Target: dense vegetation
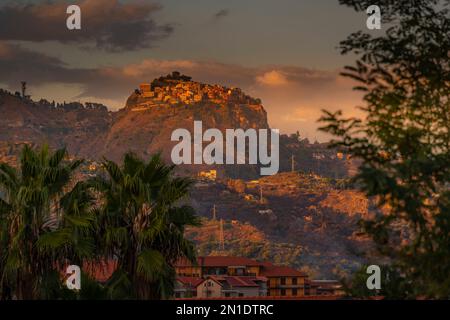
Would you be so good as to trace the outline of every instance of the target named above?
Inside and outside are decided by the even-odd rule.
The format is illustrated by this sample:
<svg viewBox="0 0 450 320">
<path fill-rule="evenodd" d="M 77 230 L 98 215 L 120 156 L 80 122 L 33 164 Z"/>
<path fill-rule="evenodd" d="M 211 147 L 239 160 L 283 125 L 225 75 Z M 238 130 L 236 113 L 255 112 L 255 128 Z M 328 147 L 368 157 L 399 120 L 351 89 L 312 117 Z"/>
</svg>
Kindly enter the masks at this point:
<svg viewBox="0 0 450 320">
<path fill-rule="evenodd" d="M 342 54 L 353 53 L 359 57 L 355 66 L 346 67 L 345 75 L 359 82 L 357 89 L 365 93 L 363 111 L 367 114 L 366 119 L 344 118 L 340 112 L 334 113 L 326 112 L 322 119 L 326 124 L 322 129 L 336 136 L 333 146 L 345 147 L 354 157 L 363 161 L 356 179 L 368 196 L 379 200 L 379 205 L 389 207 L 388 213 L 380 214 L 374 219 L 362 222 L 364 229 L 374 239 L 380 253 L 392 262 L 384 273 L 395 274 L 382 286 L 402 288 L 402 290 L 389 290 L 380 293 L 395 298 L 415 298 L 419 297 L 450 298 L 450 99 L 450 35 L 449 0 L 399 0 L 383 2 L 383 23 L 387 28 L 383 35 L 377 37 L 360 31 L 351 35 L 341 43 Z M 364 0 L 339 0 L 344 4 L 358 11 L 365 11 L 373 2 Z M 353 287 L 358 288 L 366 285 L 356 276 Z M 370 263 L 381 265 L 381 261 L 369 256 Z"/>
<path fill-rule="evenodd" d="M 166 166 L 158 156 L 154 156 L 146 163 L 130 153 L 125 155 L 122 166 L 107 160 L 103 161 L 104 174 L 95 178 L 77 182 L 74 175 L 82 160 L 69 160 L 65 149 L 52 152 L 45 146 L 37 151 L 25 146 L 22 152 L 18 169 L 5 164 L 0 164 L 0 293 L 2 299 L 72 299 L 76 298 L 153 299 L 166 298 L 172 296 L 175 273 L 174 262 L 181 257 L 196 259 L 193 244 L 184 238 L 185 225 L 197 225 L 198 221 L 191 207 L 177 205 L 188 193 L 190 179 L 173 177 L 173 167 Z M 99 267 L 105 262 L 116 265 L 113 275 L 106 282 L 100 283 L 90 278 L 89 272 L 83 273 L 81 291 L 72 292 L 65 288 L 62 279 L 66 266 L 72 264 L 91 270 Z"/>
</svg>

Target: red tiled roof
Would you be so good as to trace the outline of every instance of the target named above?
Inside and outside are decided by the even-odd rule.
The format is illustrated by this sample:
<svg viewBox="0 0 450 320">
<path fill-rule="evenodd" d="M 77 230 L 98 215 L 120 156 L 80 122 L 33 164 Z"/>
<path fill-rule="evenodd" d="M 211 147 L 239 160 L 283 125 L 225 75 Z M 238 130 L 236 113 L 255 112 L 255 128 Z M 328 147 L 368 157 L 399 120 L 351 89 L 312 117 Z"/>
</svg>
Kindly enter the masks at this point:
<svg viewBox="0 0 450 320">
<path fill-rule="evenodd" d="M 208 256 L 206 257 L 199 257 L 197 260 L 197 264 L 200 266 L 209 267 L 232 266 L 261 266 L 266 263 L 259 262 L 248 258 L 242 257 L 220 256 Z M 177 267 L 192 266 L 192 264 L 186 259 L 180 259 L 176 264 Z"/>
<path fill-rule="evenodd" d="M 295 277 L 306 277 L 307 275 L 293 268 L 284 266 L 277 266 L 271 265 L 273 266 L 264 267 L 261 272 L 261 275 L 267 277 L 284 277 L 288 276 Z"/>
<path fill-rule="evenodd" d="M 203 280 L 196 285 L 198 286 L 204 282 L 208 280 L 211 280 L 215 282 L 222 287 L 223 285 L 217 278 L 210 276 L 209 277 L 205 279 L 201 279 Z"/>
<path fill-rule="evenodd" d="M 273 263 L 267 261 L 263 261 L 262 263 L 261 261 L 261 265 L 264 267 L 270 267 L 274 266 Z"/>
<path fill-rule="evenodd" d="M 255 277 L 235 276 L 209 276 L 208 278 L 215 280 L 217 282 L 226 282 L 229 286 L 234 287 L 259 287 L 258 283 L 253 282 L 258 279 Z"/>
<path fill-rule="evenodd" d="M 261 266 L 262 268 L 261 275 L 271 277 L 295 276 L 300 277 L 306 277 L 307 275 L 295 269 L 289 267 L 283 266 L 276 266 L 269 262 L 258 262 L 258 261 L 243 257 L 221 256 L 209 256 L 205 257 L 198 257 L 197 262 L 197 266 L 210 267 L 219 267 L 242 266 Z M 177 267 L 188 267 L 193 265 L 189 261 L 185 259 L 180 259 L 176 264 Z"/>
<path fill-rule="evenodd" d="M 251 279 L 247 279 L 243 277 L 227 277 L 226 279 L 230 286 L 237 287 L 260 287 Z"/>
<path fill-rule="evenodd" d="M 195 287 L 197 287 L 200 283 L 204 281 L 204 279 L 195 277 L 178 277 L 175 279 L 181 282 L 185 285 L 189 285 Z"/>
</svg>

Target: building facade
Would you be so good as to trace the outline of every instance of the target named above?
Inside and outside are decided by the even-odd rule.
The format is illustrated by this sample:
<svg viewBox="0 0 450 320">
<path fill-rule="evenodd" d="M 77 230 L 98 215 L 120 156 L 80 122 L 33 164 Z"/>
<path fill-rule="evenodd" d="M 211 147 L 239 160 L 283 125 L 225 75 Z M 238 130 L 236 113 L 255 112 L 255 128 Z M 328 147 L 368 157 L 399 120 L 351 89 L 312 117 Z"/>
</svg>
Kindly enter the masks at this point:
<svg viewBox="0 0 450 320">
<path fill-rule="evenodd" d="M 179 277 L 193 277 L 203 279 L 208 282 L 199 285 L 208 292 L 209 285 L 212 291 L 208 297 L 255 297 L 262 296 L 301 297 L 306 295 L 305 286 L 307 275 L 290 267 L 276 266 L 269 262 L 259 262 L 251 259 L 240 257 L 199 257 L 196 264 L 192 264 L 184 260 L 178 262 L 176 266 L 176 272 Z M 204 297 L 203 293 L 201 294 L 197 289 L 197 297 Z"/>
</svg>

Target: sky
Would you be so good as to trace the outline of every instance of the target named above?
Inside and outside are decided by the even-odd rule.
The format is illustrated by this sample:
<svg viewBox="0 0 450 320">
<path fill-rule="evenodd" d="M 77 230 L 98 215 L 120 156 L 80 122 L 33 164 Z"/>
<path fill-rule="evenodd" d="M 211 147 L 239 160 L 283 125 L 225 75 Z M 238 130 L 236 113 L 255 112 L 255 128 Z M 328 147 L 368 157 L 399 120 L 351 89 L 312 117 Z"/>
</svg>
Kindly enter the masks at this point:
<svg viewBox="0 0 450 320">
<path fill-rule="evenodd" d="M 249 94 L 262 99 L 271 127 L 280 129 L 282 133 L 300 132 L 302 136 L 323 141 L 329 138 L 317 130 L 321 109 L 335 110 L 342 109 L 347 115 L 359 115 L 355 106 L 361 103 L 361 95 L 352 90 L 354 83 L 338 75 L 345 64 L 352 64 L 356 57 L 339 55 L 338 44 L 351 33 L 365 29 L 367 14 L 354 12 L 351 8 L 340 5 L 338 0 L 192 0 L 131 1 L 107 0 L 47 1 L 1 1 L 0 6 L 0 86 L 12 91 L 19 90 L 21 80 L 26 80 L 33 99 L 43 98 L 59 101 L 91 101 L 105 103 L 112 111 L 123 107 L 128 96 L 141 83 L 176 70 L 193 77 L 193 80 L 241 88 Z M 81 30 L 69 31 L 66 27 L 66 9 L 69 4 L 78 4 L 81 9 Z"/>
</svg>

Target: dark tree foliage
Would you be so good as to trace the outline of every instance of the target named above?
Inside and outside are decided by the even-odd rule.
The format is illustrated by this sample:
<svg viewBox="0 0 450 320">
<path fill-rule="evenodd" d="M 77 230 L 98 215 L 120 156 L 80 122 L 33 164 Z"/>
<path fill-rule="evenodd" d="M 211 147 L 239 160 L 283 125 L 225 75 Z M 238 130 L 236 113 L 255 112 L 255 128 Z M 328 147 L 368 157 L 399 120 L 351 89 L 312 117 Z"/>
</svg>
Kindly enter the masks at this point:
<svg viewBox="0 0 450 320">
<path fill-rule="evenodd" d="M 159 155 L 152 156 L 147 163 L 132 153 L 126 153 L 121 166 L 111 161 L 105 160 L 102 165 L 106 172 L 106 177 L 100 176 L 90 180 L 89 184 L 102 194 L 103 205 L 97 213 L 95 225 L 97 234 L 95 241 L 99 255 L 105 259 L 115 259 L 118 267 L 106 284 L 109 299 L 155 299 L 168 298 L 173 295 L 175 279 L 175 262 L 183 257 L 195 262 L 195 245 L 184 237 L 185 226 L 199 226 L 199 221 L 192 207 L 179 203 L 187 197 L 192 182 L 189 178 L 174 177 L 174 166 L 166 166 Z"/>
<path fill-rule="evenodd" d="M 369 290 L 366 284 L 369 275 L 366 272 L 368 265 L 364 265 L 359 270 L 355 272 L 350 280 L 346 279 L 342 279 L 343 288 L 347 295 L 362 298 L 369 299 L 375 297 L 383 297 L 390 300 L 396 300 L 404 298 L 413 292 L 413 284 L 404 280 L 403 276 L 399 272 L 398 268 L 388 265 L 381 265 L 380 267 L 383 271 L 381 275 L 382 288 L 378 290 Z"/>
<path fill-rule="evenodd" d="M 78 183 L 75 173 L 83 161 L 69 159 L 65 149 L 52 152 L 47 145 L 37 151 L 25 146 L 22 151 L 18 169 L 0 162 L 0 300 L 13 299 L 155 299 L 170 298 L 173 294 L 175 279 L 175 262 L 182 257 L 195 262 L 195 245 L 184 237 L 185 226 L 200 225 L 194 209 L 181 203 L 188 195 L 192 180 L 174 176 L 174 167 L 165 165 L 159 155 L 152 156 L 147 163 L 131 153 L 126 153 L 122 166 L 106 159 L 103 163 L 104 174 Z M 66 288 L 62 275 L 68 264 L 76 264 L 85 269 L 81 278 L 81 290 L 73 291 Z M 116 268 L 106 283 L 99 283 L 87 269 L 91 266 L 101 271 L 101 262 L 116 262 Z"/>
<path fill-rule="evenodd" d="M 450 106 L 450 21 L 449 14 L 450 0 L 395 0 L 380 3 L 385 31 L 381 37 L 360 31 L 352 34 L 340 44 L 341 54 L 353 53 L 358 57 L 355 65 L 346 67 L 343 75 L 354 79 L 360 84 L 354 89 L 363 91 L 365 119 L 344 118 L 341 112 L 331 113 L 326 111 L 320 121 L 326 123 L 322 130 L 334 135 L 333 145 L 347 148 L 354 157 L 361 159 L 359 174 L 355 178 L 368 196 L 379 200 L 381 211 L 374 219 L 362 222 L 363 227 L 372 237 L 380 253 L 390 258 L 393 266 L 398 270 L 405 287 L 413 288 L 402 293 L 406 297 L 415 298 L 421 296 L 436 298 L 450 298 Z M 358 11 L 364 12 L 374 2 L 363 0 L 340 0 L 341 4 L 349 6 Z"/>
<path fill-rule="evenodd" d="M 75 184 L 72 179 L 75 171 L 83 161 L 68 161 L 66 149 L 60 149 L 52 153 L 46 145 L 37 151 L 25 146 L 22 151 L 18 169 L 0 162 L 0 299 L 48 299 L 57 292 L 61 292 L 60 272 L 68 263 L 78 263 L 92 256 L 93 248 L 91 233 L 92 211 L 93 199 L 87 190 L 87 186 L 81 182 Z"/>
</svg>

